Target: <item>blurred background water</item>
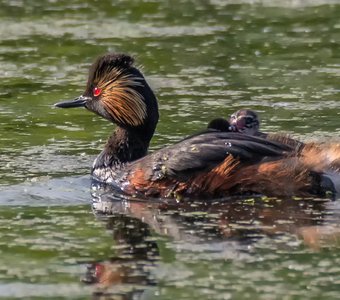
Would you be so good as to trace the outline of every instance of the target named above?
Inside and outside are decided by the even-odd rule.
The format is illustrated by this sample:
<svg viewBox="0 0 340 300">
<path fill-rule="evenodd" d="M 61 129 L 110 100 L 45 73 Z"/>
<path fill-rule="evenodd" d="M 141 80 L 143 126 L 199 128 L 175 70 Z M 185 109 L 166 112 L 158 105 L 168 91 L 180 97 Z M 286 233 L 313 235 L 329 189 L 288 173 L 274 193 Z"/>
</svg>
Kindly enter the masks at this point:
<svg viewBox="0 0 340 300">
<path fill-rule="evenodd" d="M 218 299 L 339 299 L 340 261 L 338 235 L 339 203 L 335 202 L 285 200 L 281 199 L 249 199 L 222 205 L 185 207 L 160 210 L 146 203 L 112 203 L 113 216 L 98 216 L 92 212 L 89 175 L 91 163 L 114 126 L 83 109 L 65 111 L 52 108 L 53 103 L 80 95 L 85 85 L 89 66 L 98 55 L 111 51 L 129 53 L 135 57 L 158 96 L 161 116 L 151 149 L 172 143 L 204 127 L 213 117 L 226 116 L 240 108 L 249 107 L 260 112 L 263 130 L 287 132 L 303 140 L 339 139 L 340 2 L 335 0 L 246 0 L 232 1 L 224 0 L 124 1 L 0 0 L 0 297 L 4 299 Z"/>
</svg>

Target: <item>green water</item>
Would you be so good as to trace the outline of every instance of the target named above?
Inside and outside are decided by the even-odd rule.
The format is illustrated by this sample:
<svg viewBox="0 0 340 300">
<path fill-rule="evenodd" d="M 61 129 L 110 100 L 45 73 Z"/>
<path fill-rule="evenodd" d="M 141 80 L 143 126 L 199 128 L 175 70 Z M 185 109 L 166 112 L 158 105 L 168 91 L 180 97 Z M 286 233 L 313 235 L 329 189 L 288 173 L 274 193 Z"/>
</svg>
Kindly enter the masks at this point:
<svg viewBox="0 0 340 300">
<path fill-rule="evenodd" d="M 229 1 L 216 0 L 200 1 L 181 0 L 177 1 L 66 1 L 0 0 L 0 298 L 5 299 L 319 299 L 338 299 L 340 290 L 340 207 L 338 202 L 302 201 L 285 201 L 281 199 L 251 199 L 220 205 L 184 207 L 161 211 L 145 203 L 116 202 L 112 204 L 113 217 L 93 214 L 89 174 L 91 164 L 112 129 L 112 125 L 83 109 L 59 110 L 52 108 L 53 103 L 80 95 L 85 85 L 88 67 L 96 56 L 109 51 L 124 52 L 134 55 L 159 99 L 161 117 L 152 145 L 152 149 L 171 143 L 204 127 L 213 117 L 226 116 L 240 108 L 251 107 L 260 112 L 263 130 L 288 132 L 303 140 L 339 139 L 340 77 L 340 2 L 335 0 Z M 100 283 L 90 282 L 95 269 L 101 275 L 106 269 L 111 275 Z"/>
</svg>

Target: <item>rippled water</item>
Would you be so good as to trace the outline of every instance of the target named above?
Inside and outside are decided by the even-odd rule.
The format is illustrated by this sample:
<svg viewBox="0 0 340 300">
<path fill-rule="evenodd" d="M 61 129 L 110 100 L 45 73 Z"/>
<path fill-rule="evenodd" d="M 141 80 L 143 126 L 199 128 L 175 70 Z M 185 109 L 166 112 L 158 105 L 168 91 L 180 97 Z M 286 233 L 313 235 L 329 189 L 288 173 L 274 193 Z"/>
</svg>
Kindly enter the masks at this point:
<svg viewBox="0 0 340 300">
<path fill-rule="evenodd" d="M 196 203 L 187 206 L 158 208 L 153 203 L 118 201 L 104 204 L 113 216 L 104 216 L 92 213 L 89 171 L 90 165 L 112 129 L 112 125 L 85 110 L 57 110 L 51 107 L 53 103 L 78 96 L 84 88 L 88 67 L 96 56 L 109 51 L 126 52 L 136 57 L 159 99 L 161 118 L 152 145 L 152 149 L 171 143 L 202 128 L 214 117 L 228 115 L 239 108 L 250 107 L 260 112 L 264 131 L 282 131 L 304 140 L 339 139 L 340 4 L 337 0 L 229 1 L 212 0 L 208 1 L 60 1 L 0 0 L 0 233 L 0 296 L 4 299 L 234 299 L 337 299 L 340 285 L 339 220 L 340 208 L 338 202 L 308 201 L 280 199 L 240 199 L 207 205 Z"/>
</svg>

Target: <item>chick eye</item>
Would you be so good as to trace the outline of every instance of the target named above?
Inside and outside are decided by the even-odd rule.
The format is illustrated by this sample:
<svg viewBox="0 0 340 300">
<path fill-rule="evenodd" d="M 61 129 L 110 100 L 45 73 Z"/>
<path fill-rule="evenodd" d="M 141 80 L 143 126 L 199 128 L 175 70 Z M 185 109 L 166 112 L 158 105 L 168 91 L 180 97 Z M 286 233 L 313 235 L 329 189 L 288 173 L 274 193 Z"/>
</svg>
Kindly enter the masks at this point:
<svg viewBox="0 0 340 300">
<path fill-rule="evenodd" d="M 93 94 L 96 98 L 97 97 L 101 94 L 102 90 L 100 88 L 96 87 L 93 89 Z"/>
</svg>

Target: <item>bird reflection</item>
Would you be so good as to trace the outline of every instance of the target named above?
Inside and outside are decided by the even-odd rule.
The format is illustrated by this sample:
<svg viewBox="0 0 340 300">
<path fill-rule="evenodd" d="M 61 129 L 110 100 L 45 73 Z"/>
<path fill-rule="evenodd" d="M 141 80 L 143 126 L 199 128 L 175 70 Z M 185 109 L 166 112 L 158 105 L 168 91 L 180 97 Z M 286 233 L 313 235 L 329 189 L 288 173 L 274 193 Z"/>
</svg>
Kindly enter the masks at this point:
<svg viewBox="0 0 340 300">
<path fill-rule="evenodd" d="M 159 252 L 157 244 L 152 238 L 152 234 L 148 225 L 140 220 L 132 217 L 121 214 L 115 214 L 105 219 L 107 229 L 111 232 L 115 247 L 115 255 L 103 261 L 97 261 L 88 265 L 86 273 L 82 280 L 86 284 L 95 284 L 97 288 L 92 299 L 138 299 L 145 291 L 149 287 L 155 285 L 155 280 L 153 279 L 152 272 L 156 263 L 159 259 Z M 123 288 L 124 292 L 121 290 L 123 285 L 131 288 Z"/>
<path fill-rule="evenodd" d="M 205 251 L 219 251 L 223 254 L 225 259 L 232 257 L 231 253 L 244 252 L 249 252 L 249 246 L 264 238 L 277 239 L 289 235 L 297 238 L 308 247 L 316 250 L 330 241 L 336 243 L 340 234 L 334 214 L 336 202 L 313 199 L 290 199 L 262 198 L 253 196 L 220 200 L 216 202 L 193 201 L 189 203 L 172 202 L 162 203 L 146 201 L 142 199 L 126 199 L 121 195 L 117 198 L 112 198 L 112 191 L 103 193 L 98 191 L 94 198 L 94 210 L 99 219 L 104 220 L 106 227 L 112 234 L 115 255 L 103 261 L 96 261 L 89 265 L 83 282 L 95 285 L 94 299 L 142 299 L 146 293 L 155 293 L 157 282 L 155 274 L 161 263 L 159 244 L 165 242 L 166 247 L 175 248 L 176 244 L 191 251 L 204 247 Z"/>
</svg>

